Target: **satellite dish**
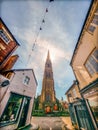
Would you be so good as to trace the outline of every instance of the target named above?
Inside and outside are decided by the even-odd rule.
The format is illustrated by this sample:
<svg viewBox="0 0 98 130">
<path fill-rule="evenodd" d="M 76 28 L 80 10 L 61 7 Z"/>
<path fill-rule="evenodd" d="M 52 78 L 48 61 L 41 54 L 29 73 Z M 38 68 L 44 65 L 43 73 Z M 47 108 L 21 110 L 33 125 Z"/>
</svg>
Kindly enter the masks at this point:
<svg viewBox="0 0 98 130">
<path fill-rule="evenodd" d="M 2 82 L 1 85 L 3 87 L 4 87 L 10 84 L 9 80 L 6 80 Z"/>
</svg>

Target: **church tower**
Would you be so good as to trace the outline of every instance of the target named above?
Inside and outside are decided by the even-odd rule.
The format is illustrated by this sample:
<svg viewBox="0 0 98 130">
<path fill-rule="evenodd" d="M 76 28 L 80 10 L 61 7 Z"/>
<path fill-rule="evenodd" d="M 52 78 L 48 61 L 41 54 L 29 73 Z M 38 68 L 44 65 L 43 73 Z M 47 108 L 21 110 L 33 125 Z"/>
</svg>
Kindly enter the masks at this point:
<svg viewBox="0 0 98 130">
<path fill-rule="evenodd" d="M 40 99 L 40 103 L 43 105 L 41 106 L 45 105 L 44 106 L 46 105 L 51 106 L 54 106 L 52 105 L 56 103 L 55 91 L 54 88 L 54 83 L 53 74 L 52 65 L 50 57 L 49 50 L 48 52 L 47 59 L 46 60 L 44 73 L 42 85 L 42 89 Z"/>
</svg>

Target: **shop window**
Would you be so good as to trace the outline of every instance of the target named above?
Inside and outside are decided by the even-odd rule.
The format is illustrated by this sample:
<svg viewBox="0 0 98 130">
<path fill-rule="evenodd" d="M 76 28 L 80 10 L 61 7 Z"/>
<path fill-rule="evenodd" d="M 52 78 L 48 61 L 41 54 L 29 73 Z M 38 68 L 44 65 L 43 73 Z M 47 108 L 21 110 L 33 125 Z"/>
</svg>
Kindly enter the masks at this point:
<svg viewBox="0 0 98 130">
<path fill-rule="evenodd" d="M 10 40 L 6 34 L 4 30 L 0 29 L 0 37 L 7 45 L 10 41 Z"/>
<path fill-rule="evenodd" d="M 97 94 L 94 98 L 88 99 L 88 101 L 94 116 L 98 126 L 98 98 Z"/>
<path fill-rule="evenodd" d="M 23 82 L 25 85 L 28 85 L 30 80 L 31 79 L 27 76 L 25 76 L 25 78 Z"/>
<path fill-rule="evenodd" d="M 1 125 L 4 124 L 8 124 L 13 122 L 16 121 L 19 114 L 19 110 L 20 111 L 23 99 L 23 97 L 19 95 L 15 94 L 11 94 L 11 95 L 8 102 L 6 107 L 3 113 L 3 114 L 0 119 L 0 123 Z"/>
<path fill-rule="evenodd" d="M 88 60 L 87 60 L 85 65 L 87 70 L 88 70 L 89 74 L 92 75 L 93 75 L 93 74 L 98 72 L 98 50 L 96 50 L 89 56 Z"/>
</svg>

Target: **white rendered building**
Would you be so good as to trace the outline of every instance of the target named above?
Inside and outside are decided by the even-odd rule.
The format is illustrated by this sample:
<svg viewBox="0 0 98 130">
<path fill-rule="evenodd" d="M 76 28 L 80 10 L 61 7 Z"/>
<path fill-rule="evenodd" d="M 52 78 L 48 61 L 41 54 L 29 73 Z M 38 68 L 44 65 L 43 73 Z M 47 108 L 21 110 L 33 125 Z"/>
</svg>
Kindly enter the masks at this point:
<svg viewBox="0 0 98 130">
<path fill-rule="evenodd" d="M 0 75 L 1 81 L 5 80 L 6 79 L 11 83 L 4 87 L 0 86 L 0 129 L 7 130 L 13 130 L 24 126 L 30 124 L 31 118 L 32 110 L 34 99 L 36 93 L 37 83 L 33 70 L 34 69 L 20 69 L 16 70 L 12 70 L 4 72 L 3 75 Z"/>
</svg>

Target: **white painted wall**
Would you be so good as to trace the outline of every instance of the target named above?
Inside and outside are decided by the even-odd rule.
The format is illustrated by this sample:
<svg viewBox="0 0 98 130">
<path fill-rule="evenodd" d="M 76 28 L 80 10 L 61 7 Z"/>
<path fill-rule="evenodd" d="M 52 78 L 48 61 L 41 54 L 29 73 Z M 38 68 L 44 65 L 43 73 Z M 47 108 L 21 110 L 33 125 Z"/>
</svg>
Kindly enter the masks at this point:
<svg viewBox="0 0 98 130">
<path fill-rule="evenodd" d="M 78 47 L 75 54 L 74 53 L 74 57 L 73 60 L 72 65 L 74 72 L 77 77 L 77 79 L 78 79 L 80 83 L 80 87 L 81 89 L 85 87 L 87 85 L 93 81 L 97 78 L 98 78 L 98 73 L 96 73 L 91 77 L 85 67 L 85 63 L 88 57 L 96 47 L 98 50 L 98 26 L 97 26 L 93 34 L 90 34 L 86 29 L 84 32 L 83 37 L 81 37 L 81 39 L 78 44 Z"/>
<path fill-rule="evenodd" d="M 7 103 L 10 96 L 10 94 L 11 92 L 26 96 L 30 97 L 31 98 L 29 108 L 27 117 L 26 124 L 30 124 L 30 120 L 31 116 L 32 108 L 34 100 L 34 97 L 36 93 L 37 86 L 36 81 L 33 74 L 32 70 L 15 70 L 14 73 L 15 73 L 11 79 L 10 84 L 6 90 L 7 90 L 7 91 L 2 101 L 1 100 L 0 111 L 0 116 L 4 110 L 4 107 L 5 109 Z M 28 85 L 25 85 L 23 82 L 23 81 L 25 77 L 26 76 L 30 77 L 30 81 Z M 13 125 L 8 126 L 4 127 L 3 126 L 3 130 L 5 130 L 12 129 Z M 18 123 L 16 126 L 14 123 L 14 127 L 17 128 Z"/>
</svg>

